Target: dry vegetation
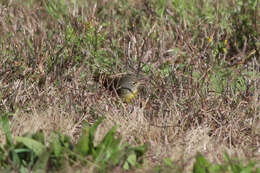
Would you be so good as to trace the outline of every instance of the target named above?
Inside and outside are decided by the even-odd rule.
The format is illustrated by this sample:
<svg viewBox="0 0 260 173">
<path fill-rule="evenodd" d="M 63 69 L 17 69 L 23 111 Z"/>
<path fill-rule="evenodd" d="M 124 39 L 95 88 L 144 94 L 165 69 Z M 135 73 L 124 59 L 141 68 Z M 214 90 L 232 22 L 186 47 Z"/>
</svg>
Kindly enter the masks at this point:
<svg viewBox="0 0 260 173">
<path fill-rule="evenodd" d="M 260 163 L 260 98 L 259 21 L 259 9 L 254 11 L 249 2 L 236 9 L 236 1 L 201 1 L 202 4 L 165 1 L 148 1 L 144 0 L 132 1 L 54 1 L 3 1 L 0 6 L 0 113 L 9 113 L 12 135 L 16 136 L 43 130 L 47 140 L 51 140 L 52 133 L 58 131 L 70 136 L 74 142 L 78 139 L 83 121 L 92 124 L 102 115 L 105 119 L 96 134 L 100 139 L 114 124 L 118 124 L 118 132 L 123 140 L 135 145 L 147 143 L 149 147 L 141 171 L 151 171 L 150 165 L 156 165 L 162 162 L 164 158 L 169 158 L 180 166 L 184 172 L 191 170 L 195 156 L 199 151 L 214 163 L 222 163 L 224 151 L 244 161 L 254 160 Z M 145 77 L 145 84 L 142 88 L 140 96 L 132 105 L 122 103 L 92 78 L 96 69 L 112 75 L 124 72 L 139 74 Z M 1 144 L 6 140 L 1 131 Z"/>
</svg>

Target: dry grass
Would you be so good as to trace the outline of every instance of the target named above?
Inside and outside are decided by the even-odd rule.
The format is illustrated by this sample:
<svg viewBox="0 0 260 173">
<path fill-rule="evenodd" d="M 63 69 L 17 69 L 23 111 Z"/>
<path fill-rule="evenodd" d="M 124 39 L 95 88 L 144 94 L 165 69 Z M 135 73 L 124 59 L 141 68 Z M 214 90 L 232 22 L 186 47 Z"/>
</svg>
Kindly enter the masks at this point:
<svg viewBox="0 0 260 173">
<path fill-rule="evenodd" d="M 52 132 L 59 131 L 68 135 L 75 141 L 79 137 L 81 124 L 85 121 L 91 124 L 100 116 L 106 116 L 105 120 L 96 133 L 99 140 L 113 125 L 117 124 L 119 133 L 123 140 L 135 145 L 145 143 L 149 144 L 149 150 L 146 156 L 146 162 L 153 165 L 160 163 L 164 158 L 168 157 L 180 164 L 186 172 L 191 170 L 196 152 L 202 152 L 210 160 L 218 163 L 222 161 L 223 151 L 242 159 L 260 161 L 260 113 L 259 46 L 249 61 L 243 60 L 252 50 L 249 44 L 245 43 L 245 50 L 233 51 L 231 55 L 223 53 L 216 58 L 228 60 L 241 54 L 242 60 L 236 58 L 229 63 L 242 63 L 242 67 L 234 65 L 232 69 L 238 76 L 242 76 L 246 79 L 247 87 L 245 91 L 233 92 L 231 88 L 232 76 L 221 94 L 216 93 L 210 85 L 211 75 L 218 64 L 212 53 L 212 46 L 206 41 L 210 36 L 214 36 L 216 42 L 220 40 L 231 40 L 231 36 L 227 34 L 221 37 L 221 28 L 201 23 L 198 27 L 190 28 L 182 20 L 178 25 L 168 18 L 161 19 L 157 18 L 152 5 L 145 1 L 131 1 L 128 6 L 116 1 L 110 4 L 106 1 L 101 1 L 98 5 L 89 3 L 89 7 L 81 8 L 76 4 L 68 6 L 65 16 L 66 22 L 63 17 L 56 19 L 51 17 L 45 9 L 42 1 L 36 1 L 29 7 L 13 2 L 6 7 L 0 6 L 1 19 L 0 28 L 1 37 L 0 56 L 0 96 L 1 100 L 0 111 L 11 113 L 11 129 L 14 136 L 43 130 L 46 136 L 51 136 Z M 139 99 L 133 104 L 122 104 L 99 84 L 93 81 L 93 71 L 96 67 L 103 68 L 102 64 L 92 66 L 99 54 L 115 63 L 105 71 L 115 74 L 122 72 L 142 73 L 146 78 L 146 82 Z M 98 46 L 94 57 L 91 45 L 85 43 L 87 39 L 73 42 L 66 37 L 66 28 L 69 24 L 75 31 L 75 37 L 81 37 L 90 27 L 94 27 L 99 34 L 106 35 L 106 39 Z M 164 76 L 159 70 L 165 64 L 169 65 L 170 73 Z M 142 65 L 148 65 L 151 70 L 148 72 L 140 71 Z M 254 77 L 243 75 L 244 71 L 257 73 Z M 135 15 L 135 3 L 143 11 Z M 202 83 L 194 76 L 194 72 L 198 73 Z M 175 15 L 171 8 L 166 12 L 171 15 Z M 5 141 L 2 132 L 0 142 Z M 144 166 L 144 170 L 150 170 L 149 166 Z M 98 50 L 107 52 L 102 54 Z M 95 33 L 92 37 L 98 37 Z"/>
</svg>

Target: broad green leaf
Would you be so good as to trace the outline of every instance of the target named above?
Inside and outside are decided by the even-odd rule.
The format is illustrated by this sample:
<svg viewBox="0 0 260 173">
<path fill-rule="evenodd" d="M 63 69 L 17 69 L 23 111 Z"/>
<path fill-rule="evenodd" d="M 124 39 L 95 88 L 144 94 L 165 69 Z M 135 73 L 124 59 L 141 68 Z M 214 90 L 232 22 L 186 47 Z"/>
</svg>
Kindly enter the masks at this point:
<svg viewBox="0 0 260 173">
<path fill-rule="evenodd" d="M 82 155 L 82 156 L 86 156 L 89 152 L 91 140 L 90 142 L 90 129 L 89 127 L 85 127 L 85 128 L 82 132 L 82 134 L 79 140 L 78 139 L 78 143 L 75 146 L 74 151 Z"/>
<path fill-rule="evenodd" d="M 72 147 L 72 145 L 71 140 L 69 136 L 65 135 L 59 133 L 58 136 L 59 134 L 59 138 L 58 139 L 60 143 L 60 145 L 66 148 L 71 149 Z"/>
<path fill-rule="evenodd" d="M 13 146 L 13 140 L 11 136 L 10 126 L 9 123 L 8 116 L 9 115 L 5 114 L 1 117 L 1 123 L 3 131 L 6 137 L 6 145 L 9 147 Z"/>
<path fill-rule="evenodd" d="M 125 162 L 123 166 L 124 171 L 125 170 L 129 170 L 130 168 L 129 163 L 127 162 Z"/>
<path fill-rule="evenodd" d="M 17 152 L 16 154 L 15 150 L 11 150 L 9 154 L 11 155 L 12 161 L 16 166 L 20 166 L 21 162 L 20 157 L 19 159 Z"/>
<path fill-rule="evenodd" d="M 209 168 L 209 172 L 212 173 L 219 173 L 223 172 L 224 169 L 222 165 L 216 165 L 218 164 L 214 165 L 211 165 Z"/>
<path fill-rule="evenodd" d="M 99 118 L 90 129 L 89 140 L 90 140 L 89 142 L 89 146 L 91 151 L 91 155 L 92 153 L 95 157 L 96 153 L 94 146 L 94 141 L 95 135 L 94 137 L 97 128 L 101 123 L 103 121 L 104 117 L 99 117 Z"/>
<path fill-rule="evenodd" d="M 33 139 L 25 137 L 16 136 L 15 138 L 17 142 L 19 142 L 23 144 L 33 151 L 38 156 L 44 152 L 46 148 L 45 147 L 44 145 L 37 141 Z"/>
<path fill-rule="evenodd" d="M 30 152 L 32 150 L 28 148 L 17 148 L 12 151 L 14 151 L 18 154 L 21 153 Z"/>
<path fill-rule="evenodd" d="M 116 145 L 113 148 L 113 142 L 118 143 L 118 142 L 114 137 L 117 127 L 115 126 L 111 128 L 107 133 L 100 143 L 96 148 L 96 152 L 95 155 L 93 155 L 97 162 L 101 161 L 102 160 L 108 160 L 114 151 L 117 150 Z"/>
<path fill-rule="evenodd" d="M 43 144 L 45 143 L 44 134 L 42 130 L 38 131 L 34 134 L 32 135 L 32 139 L 33 139 Z"/>
<path fill-rule="evenodd" d="M 115 140 L 115 135 L 117 127 L 118 126 L 115 126 L 110 129 L 102 140 L 100 144 L 103 144 L 107 147 L 111 145 L 116 139 Z"/>
<path fill-rule="evenodd" d="M 20 173 L 29 173 L 29 169 L 25 167 L 22 165 L 19 170 Z"/>
<path fill-rule="evenodd" d="M 50 155 L 51 151 L 46 151 L 46 149 L 43 153 L 42 152 L 40 156 L 39 154 L 39 159 L 38 159 L 33 168 L 33 172 L 36 173 L 45 173 L 47 168 L 48 162 Z"/>
<path fill-rule="evenodd" d="M 134 153 L 132 153 L 127 157 L 127 161 L 131 166 L 135 166 L 137 162 L 137 158 L 136 153 L 132 152 Z"/>
<path fill-rule="evenodd" d="M 96 152 L 94 146 L 94 135 L 96 130 L 99 125 L 103 120 L 105 118 L 101 117 L 100 117 L 95 124 L 91 127 L 88 126 L 90 125 L 85 125 L 85 127 L 80 138 L 78 142 L 75 146 L 74 150 L 78 153 L 79 153 L 84 156 L 90 153 L 92 153 L 94 156 Z"/>
<path fill-rule="evenodd" d="M 123 149 L 119 149 L 119 147 L 118 148 L 116 151 L 115 149 L 111 156 L 109 160 L 109 163 L 113 164 L 111 165 L 116 165 L 120 163 L 121 160 L 122 162 L 122 159 L 124 156 L 125 155 L 124 148 L 121 146 L 120 147 L 121 148 L 123 148 Z"/>
<path fill-rule="evenodd" d="M 62 148 L 59 138 L 57 138 L 59 137 L 55 138 L 52 144 L 53 150 L 53 154 L 54 152 L 55 157 L 60 157 L 63 149 Z"/>
<path fill-rule="evenodd" d="M 140 146 L 134 147 L 130 147 L 130 150 L 134 150 L 137 154 L 137 157 L 143 156 L 144 154 L 147 150 L 147 145 L 145 144 Z"/>
</svg>

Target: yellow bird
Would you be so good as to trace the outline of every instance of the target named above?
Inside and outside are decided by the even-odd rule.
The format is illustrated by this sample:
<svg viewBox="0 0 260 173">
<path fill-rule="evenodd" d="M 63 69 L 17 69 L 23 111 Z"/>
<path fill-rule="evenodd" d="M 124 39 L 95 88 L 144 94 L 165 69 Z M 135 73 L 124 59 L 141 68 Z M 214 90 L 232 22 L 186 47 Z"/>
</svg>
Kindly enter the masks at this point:
<svg viewBox="0 0 260 173">
<path fill-rule="evenodd" d="M 96 80 L 97 82 L 97 78 L 100 82 L 100 78 L 103 86 L 111 91 L 115 91 L 115 92 L 120 98 L 123 102 L 129 103 L 133 101 L 134 99 L 138 97 L 139 93 L 139 89 L 141 82 L 142 84 L 141 79 L 137 79 L 139 78 L 135 75 L 131 74 L 124 74 L 116 76 L 110 76 L 103 74 L 99 74 L 94 77 Z"/>
<path fill-rule="evenodd" d="M 138 78 L 129 74 L 128 75 L 122 76 L 119 80 L 118 87 L 116 91 L 119 96 L 123 101 L 124 102 L 128 103 L 132 101 L 134 99 L 138 97 L 139 93 L 139 89 L 141 82 L 137 79 Z"/>
</svg>

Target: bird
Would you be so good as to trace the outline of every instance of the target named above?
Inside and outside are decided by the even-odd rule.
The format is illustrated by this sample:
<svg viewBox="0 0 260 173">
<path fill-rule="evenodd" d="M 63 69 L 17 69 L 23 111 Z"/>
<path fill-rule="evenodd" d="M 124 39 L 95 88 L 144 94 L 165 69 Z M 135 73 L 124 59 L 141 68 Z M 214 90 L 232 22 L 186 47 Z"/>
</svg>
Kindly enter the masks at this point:
<svg viewBox="0 0 260 173">
<path fill-rule="evenodd" d="M 99 81 L 101 82 L 101 85 L 110 91 L 113 91 L 122 101 L 126 103 L 130 103 L 138 97 L 139 93 L 140 90 L 139 90 L 142 83 L 142 79 L 137 76 L 138 75 L 128 73 L 124 74 L 111 75 L 105 74 L 96 73 L 95 75 L 94 73 L 94 79 L 96 82 Z"/>
<path fill-rule="evenodd" d="M 133 101 L 134 99 L 138 97 L 139 93 L 140 86 L 141 82 L 139 81 L 137 77 L 136 77 L 132 75 L 128 74 L 124 76 L 123 76 L 119 79 L 118 86 L 117 93 L 119 96 L 123 101 L 124 102 L 129 103 Z"/>
</svg>

